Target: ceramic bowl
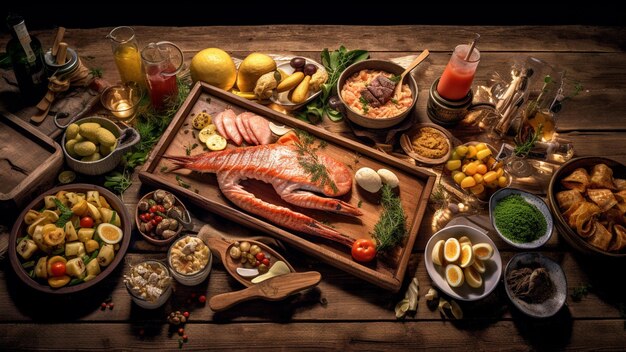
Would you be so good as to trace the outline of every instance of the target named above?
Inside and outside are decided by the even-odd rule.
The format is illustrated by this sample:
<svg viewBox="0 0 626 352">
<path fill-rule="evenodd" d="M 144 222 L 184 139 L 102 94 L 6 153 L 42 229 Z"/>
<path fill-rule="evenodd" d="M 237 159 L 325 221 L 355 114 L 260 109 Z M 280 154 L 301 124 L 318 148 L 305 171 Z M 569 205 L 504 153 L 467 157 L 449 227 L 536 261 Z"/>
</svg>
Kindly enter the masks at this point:
<svg viewBox="0 0 626 352">
<path fill-rule="evenodd" d="M 204 267 L 198 271 L 187 274 L 179 271 L 173 263 L 172 251 L 177 245 L 183 246 L 190 241 L 197 241 L 201 245 L 203 241 L 194 236 L 187 235 L 180 238 L 174 242 L 168 251 L 168 264 L 172 277 L 182 284 L 188 286 L 192 286 L 200 284 L 208 277 L 212 267 L 212 254 L 209 248 L 208 252 L 207 261 Z M 197 249 L 201 247 L 196 247 Z"/>
<path fill-rule="evenodd" d="M 576 250 L 586 255 L 592 256 L 596 258 L 607 259 L 626 259 L 626 252 L 617 253 L 604 251 L 589 244 L 572 229 L 569 227 L 559 208 L 556 198 L 556 194 L 566 189 L 561 185 L 561 180 L 578 168 L 584 168 L 590 171 L 595 164 L 604 163 L 613 170 L 613 177 L 616 178 L 626 179 L 626 166 L 614 160 L 601 157 L 581 157 L 570 160 L 561 166 L 553 175 L 549 184 L 548 195 L 548 200 L 550 209 L 554 215 L 557 230 L 562 237 Z"/>
<path fill-rule="evenodd" d="M 425 249 L 425 263 L 427 271 L 434 285 L 453 298 L 465 301 L 473 301 L 481 299 L 490 294 L 497 286 L 500 280 L 502 273 L 502 264 L 500 254 L 491 238 L 477 228 L 465 225 L 454 225 L 445 228 L 434 234 L 429 240 Z M 466 283 L 456 288 L 450 286 L 446 280 L 443 266 L 435 265 L 432 260 L 432 253 L 434 245 L 440 240 L 446 240 L 452 237 L 459 238 L 462 236 L 467 236 L 473 244 L 482 243 L 488 243 L 493 249 L 493 254 L 491 258 L 483 262 L 486 268 L 485 272 L 482 276 L 483 280 L 483 285 L 478 288 L 472 288 Z"/>
<path fill-rule="evenodd" d="M 505 289 L 508 296 L 512 303 L 516 307 L 522 312 L 532 317 L 541 318 L 546 318 L 554 315 L 561 309 L 565 302 L 567 297 L 567 282 L 565 274 L 560 265 L 539 253 L 527 253 L 525 252 L 514 255 L 506 266 L 504 275 Z M 523 267 L 528 267 L 532 268 L 541 267 L 545 268 L 554 286 L 554 294 L 542 303 L 529 303 L 516 296 L 512 291 L 512 289 L 506 279 L 510 272 Z"/>
<path fill-rule="evenodd" d="M 130 242 L 132 226 L 132 219 L 125 206 L 121 200 L 113 193 L 99 186 L 88 184 L 69 184 L 54 188 L 40 195 L 27 205 L 17 219 L 12 229 L 9 240 L 8 254 L 10 259 L 11 265 L 17 274 L 18 278 L 29 286 L 41 292 L 53 294 L 63 294 L 79 292 L 98 284 L 113 272 L 122 260 L 128 248 Z M 53 288 L 43 281 L 39 281 L 30 277 L 28 272 L 22 266 L 23 261 L 18 255 L 16 251 L 17 239 L 25 235 L 28 225 L 24 222 L 24 218 L 30 209 L 41 209 L 44 205 L 44 197 L 50 195 L 54 195 L 61 191 L 70 192 L 77 192 L 98 191 L 100 195 L 104 197 L 112 208 L 120 218 L 123 237 L 119 243 L 120 247 L 111 263 L 107 266 L 101 268 L 101 273 L 91 280 L 86 282 L 70 286 L 64 286 L 60 288 Z"/>
<path fill-rule="evenodd" d="M 94 116 L 81 119 L 75 123 L 79 125 L 86 122 L 94 122 L 98 123 L 103 127 L 110 131 L 118 139 L 117 146 L 111 153 L 97 161 L 84 161 L 75 158 L 69 154 L 66 148 L 66 133 L 63 134 L 61 146 L 62 146 L 66 161 L 69 167 L 78 172 L 87 175 L 102 175 L 114 169 L 120 162 L 123 155 L 127 149 L 139 142 L 140 136 L 137 131 L 132 128 L 121 129 L 113 122 L 106 118 Z"/>
<path fill-rule="evenodd" d="M 419 162 L 430 165 L 437 165 L 445 162 L 449 159 L 453 149 L 452 136 L 446 129 L 438 125 L 430 123 L 421 123 L 416 125 L 409 131 L 401 135 L 400 144 L 405 153 Z M 415 152 L 412 142 L 412 138 L 418 133 L 420 129 L 426 127 L 433 128 L 445 139 L 448 147 L 448 152 L 440 158 L 429 158 Z"/>
<path fill-rule="evenodd" d="M 363 127 L 375 129 L 381 129 L 388 128 L 400 123 L 412 112 L 417 100 L 418 94 L 418 89 L 417 84 L 412 75 L 407 74 L 404 79 L 404 84 L 408 84 L 411 90 L 413 98 L 413 102 L 406 110 L 395 116 L 387 118 L 376 118 L 365 116 L 357 112 L 350 108 L 341 95 L 341 91 L 347 79 L 356 73 L 366 69 L 379 70 L 397 75 L 401 75 L 404 70 L 403 67 L 390 61 L 370 59 L 355 63 L 344 70 L 340 76 L 337 85 L 337 92 L 339 92 L 339 97 L 345 109 L 345 116 L 354 123 Z"/>
<path fill-rule="evenodd" d="M 547 205 L 540 197 L 525 191 L 513 188 L 504 188 L 495 192 L 491 197 L 489 203 L 489 211 L 491 224 L 503 241 L 517 248 L 528 249 L 532 249 L 540 247 L 548 241 L 552 234 L 554 225 L 552 216 Z M 527 202 L 535 206 L 542 214 L 546 222 L 546 231 L 540 235 L 537 239 L 531 242 L 523 242 L 525 243 L 516 242 L 503 235 L 500 229 L 496 224 L 494 216 L 494 212 L 497 205 L 500 201 L 510 195 L 519 195 Z"/>
<path fill-rule="evenodd" d="M 165 246 L 169 245 L 179 236 L 183 229 L 183 225 L 180 222 L 175 235 L 169 238 L 165 239 L 159 239 L 151 236 L 143 230 L 142 232 L 141 224 L 142 222 L 139 217 L 140 216 L 139 203 L 143 201 L 148 201 L 149 199 L 153 199 L 154 193 L 156 191 L 152 191 L 143 196 L 140 200 L 135 208 L 135 221 L 138 232 L 142 235 L 143 239 L 152 244 L 159 246 Z M 181 208 L 183 212 L 183 216 L 185 220 L 190 220 L 190 215 L 187 209 L 180 199 L 174 196 L 175 200 L 175 205 Z"/>
</svg>

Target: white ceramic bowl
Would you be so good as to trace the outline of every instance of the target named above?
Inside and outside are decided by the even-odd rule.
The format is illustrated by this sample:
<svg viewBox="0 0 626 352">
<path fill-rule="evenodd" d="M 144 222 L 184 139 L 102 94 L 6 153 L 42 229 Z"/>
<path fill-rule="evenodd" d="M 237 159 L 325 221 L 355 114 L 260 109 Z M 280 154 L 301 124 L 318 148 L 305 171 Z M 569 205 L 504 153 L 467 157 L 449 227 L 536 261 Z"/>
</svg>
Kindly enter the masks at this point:
<svg viewBox="0 0 626 352">
<path fill-rule="evenodd" d="M 558 312 L 565 303 L 567 295 L 567 282 L 566 277 L 560 265 L 539 253 L 519 253 L 512 257 L 506 267 L 504 277 L 506 293 L 514 306 L 527 315 L 538 318 L 544 318 L 552 316 Z M 529 303 L 521 299 L 514 295 L 506 279 L 510 271 L 524 267 L 537 267 L 539 266 L 545 268 L 554 286 L 555 290 L 554 294 L 542 303 Z"/>
<path fill-rule="evenodd" d="M 431 237 L 426 245 L 424 258 L 427 271 L 434 285 L 451 297 L 459 300 L 468 301 L 473 301 L 481 299 L 490 294 L 497 286 L 500 281 L 502 273 L 502 264 L 500 254 L 491 238 L 476 228 L 464 225 L 453 225 L 440 230 Z M 446 240 L 451 237 L 459 238 L 462 236 L 467 236 L 473 244 L 482 243 L 487 243 L 493 247 L 493 254 L 491 258 L 483 262 L 487 270 L 482 274 L 483 284 L 480 288 L 472 288 L 466 283 L 456 288 L 451 287 L 447 282 L 445 278 L 444 267 L 436 265 L 432 262 L 432 250 L 435 244 L 440 240 Z"/>
<path fill-rule="evenodd" d="M 489 212 L 492 226 L 503 240 L 512 246 L 524 249 L 532 249 L 540 247 L 550 239 L 553 231 L 553 219 L 547 204 L 542 199 L 535 195 L 528 192 L 513 188 L 504 188 L 495 192 L 491 197 L 489 203 Z M 508 196 L 518 194 L 527 202 L 535 206 L 542 214 L 546 221 L 546 231 L 535 240 L 531 242 L 522 243 L 513 241 L 502 234 L 500 230 L 496 225 L 494 214 L 495 208 L 500 200 Z"/>
<path fill-rule="evenodd" d="M 182 284 L 188 286 L 194 286 L 199 284 L 203 282 L 208 277 L 212 267 L 212 254 L 209 248 L 208 253 L 208 261 L 204 268 L 197 272 L 190 274 L 185 274 L 180 272 L 175 269 L 171 262 L 171 252 L 173 247 L 179 242 L 188 238 L 194 238 L 199 241 L 202 242 L 198 237 L 192 236 L 187 235 L 180 238 L 175 241 L 172 245 L 168 251 L 168 264 L 171 276 L 177 281 Z"/>
</svg>

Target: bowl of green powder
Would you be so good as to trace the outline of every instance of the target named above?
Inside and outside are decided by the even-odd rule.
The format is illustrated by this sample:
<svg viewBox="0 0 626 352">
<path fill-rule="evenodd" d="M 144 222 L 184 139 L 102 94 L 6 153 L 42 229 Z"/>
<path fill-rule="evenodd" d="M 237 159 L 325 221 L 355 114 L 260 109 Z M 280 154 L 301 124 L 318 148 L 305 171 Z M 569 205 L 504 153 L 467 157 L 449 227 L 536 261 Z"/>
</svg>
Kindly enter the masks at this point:
<svg viewBox="0 0 626 352">
<path fill-rule="evenodd" d="M 551 237 L 553 230 L 553 219 L 547 204 L 538 196 L 522 190 L 511 188 L 504 188 L 497 191 L 491 196 L 489 204 L 490 216 L 492 225 L 501 238 L 506 242 L 511 245 L 518 248 L 529 249 L 538 248 L 547 242 Z"/>
</svg>

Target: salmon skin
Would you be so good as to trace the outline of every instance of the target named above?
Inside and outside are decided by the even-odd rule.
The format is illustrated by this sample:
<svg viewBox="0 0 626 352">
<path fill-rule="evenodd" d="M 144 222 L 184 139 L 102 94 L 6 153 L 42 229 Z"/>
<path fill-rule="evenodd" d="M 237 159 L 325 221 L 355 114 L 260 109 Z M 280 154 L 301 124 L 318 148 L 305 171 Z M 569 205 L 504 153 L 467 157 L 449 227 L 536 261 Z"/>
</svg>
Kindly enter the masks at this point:
<svg viewBox="0 0 626 352">
<path fill-rule="evenodd" d="M 351 171 L 342 163 L 322 153 L 316 153 L 318 162 L 326 168 L 328 179 L 319 178 L 313 182 L 311 173 L 304 170 L 300 162 L 303 156 L 298 145 L 299 139 L 293 131 L 281 137 L 275 144 L 228 149 L 216 152 L 207 152 L 194 156 L 163 156 L 177 166 L 169 171 L 183 168 L 202 173 L 215 173 L 220 189 L 226 198 L 245 211 L 262 217 L 278 225 L 294 230 L 328 239 L 351 247 L 355 240 L 308 216 L 285 207 L 263 201 L 244 189 L 239 183 L 246 179 L 255 179 L 271 184 L 280 197 L 286 202 L 300 207 L 327 211 L 352 216 L 359 216 L 363 213 L 357 208 L 343 201 L 333 198 L 344 195 L 352 189 L 353 177 Z"/>
</svg>

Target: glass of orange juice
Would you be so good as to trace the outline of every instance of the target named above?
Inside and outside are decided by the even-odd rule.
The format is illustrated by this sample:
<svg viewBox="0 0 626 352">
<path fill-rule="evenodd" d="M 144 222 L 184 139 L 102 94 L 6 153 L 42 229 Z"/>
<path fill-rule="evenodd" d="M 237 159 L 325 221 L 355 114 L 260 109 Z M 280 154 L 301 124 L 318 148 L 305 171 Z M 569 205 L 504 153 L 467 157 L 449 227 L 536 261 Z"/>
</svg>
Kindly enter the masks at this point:
<svg viewBox="0 0 626 352">
<path fill-rule="evenodd" d="M 146 85 L 144 73 L 142 66 L 142 62 L 140 53 L 136 39 L 134 30 L 130 27 L 125 26 L 121 26 L 113 29 L 107 36 L 111 41 L 112 49 L 114 56 L 116 65 L 123 83 L 134 82 L 144 89 Z"/>
</svg>

